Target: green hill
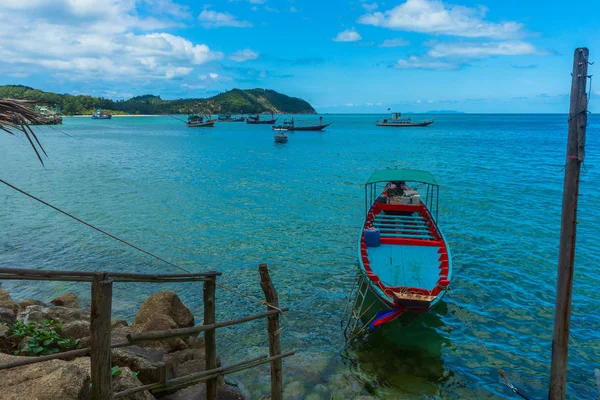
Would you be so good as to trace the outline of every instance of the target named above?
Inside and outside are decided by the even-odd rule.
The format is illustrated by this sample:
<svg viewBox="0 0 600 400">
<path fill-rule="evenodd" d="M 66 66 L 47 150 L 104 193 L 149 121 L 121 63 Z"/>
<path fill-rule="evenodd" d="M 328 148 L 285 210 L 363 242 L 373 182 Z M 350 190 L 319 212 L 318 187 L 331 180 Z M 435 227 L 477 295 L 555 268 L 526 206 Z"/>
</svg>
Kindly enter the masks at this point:
<svg viewBox="0 0 600 400">
<path fill-rule="evenodd" d="M 62 114 L 68 115 L 91 114 L 94 110 L 99 108 L 109 113 L 118 114 L 185 114 L 198 112 L 211 113 L 260 113 L 264 112 L 285 113 L 315 113 L 314 108 L 307 102 L 301 99 L 287 96 L 272 90 L 260 89 L 254 89 L 246 90 L 234 89 L 206 99 L 189 99 L 163 100 L 159 96 L 149 95 L 137 96 L 127 100 L 115 101 L 108 99 L 82 95 L 59 94 L 43 91 L 20 85 L 5 85 L 0 87 L 0 98 L 10 98 L 48 101 L 56 104 Z"/>
</svg>

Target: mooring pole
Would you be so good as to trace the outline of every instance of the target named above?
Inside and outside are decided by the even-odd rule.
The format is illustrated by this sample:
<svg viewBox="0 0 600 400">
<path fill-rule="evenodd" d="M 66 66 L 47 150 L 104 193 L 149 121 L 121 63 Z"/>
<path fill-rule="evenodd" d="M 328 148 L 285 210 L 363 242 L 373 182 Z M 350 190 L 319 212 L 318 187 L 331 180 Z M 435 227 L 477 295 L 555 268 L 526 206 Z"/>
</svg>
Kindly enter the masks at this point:
<svg viewBox="0 0 600 400">
<path fill-rule="evenodd" d="M 568 124 L 568 134 L 562 209 L 562 214 L 557 281 L 557 290 L 554 327 L 552 345 L 552 358 L 549 393 L 549 400 L 560 400 L 565 399 L 570 318 L 576 237 L 576 226 L 580 168 L 584 158 L 587 118 L 587 99 L 586 89 L 589 52 L 587 48 L 579 48 L 575 50 L 572 77 L 572 85 L 570 97 L 570 108 Z"/>
</svg>

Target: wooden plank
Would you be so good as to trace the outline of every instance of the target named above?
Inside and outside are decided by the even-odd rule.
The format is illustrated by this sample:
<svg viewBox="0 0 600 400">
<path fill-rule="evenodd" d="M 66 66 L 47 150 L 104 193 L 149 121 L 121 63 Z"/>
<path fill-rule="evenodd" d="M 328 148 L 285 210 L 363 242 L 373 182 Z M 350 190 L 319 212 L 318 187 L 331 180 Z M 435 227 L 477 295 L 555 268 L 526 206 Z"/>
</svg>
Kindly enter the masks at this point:
<svg viewBox="0 0 600 400">
<path fill-rule="evenodd" d="M 261 279 L 260 284 L 265 296 L 267 304 L 267 310 L 279 309 L 278 295 L 269 274 L 268 268 L 266 264 L 259 264 L 259 271 Z M 272 358 L 280 355 L 281 351 L 279 324 L 279 313 L 268 318 L 267 323 L 269 338 L 269 353 Z M 282 362 L 281 358 L 271 360 L 271 400 L 282 400 L 283 396 L 282 369 Z"/>
<path fill-rule="evenodd" d="M 587 99 L 586 89 L 589 52 L 587 48 L 579 48 L 575 50 L 573 65 L 566 158 L 562 205 L 562 215 L 558 265 L 556 305 L 552 345 L 552 360 L 550 377 L 549 400 L 561 400 L 565 398 L 568 355 L 568 346 L 570 327 L 570 319 L 576 238 L 577 209 L 579 190 L 580 169 L 584 154 L 587 119 Z"/>
<path fill-rule="evenodd" d="M 176 337 L 188 336 L 194 334 L 204 331 L 235 325 L 251 321 L 257 319 L 274 315 L 280 312 L 276 310 L 272 310 L 267 312 L 256 314 L 238 319 L 215 323 L 210 325 L 197 325 L 193 327 L 174 329 L 162 331 L 157 331 L 129 334 L 127 334 L 127 338 L 130 342 L 151 341 Z M 288 307 L 281 310 L 282 312 L 288 311 Z"/>
<path fill-rule="evenodd" d="M 87 355 L 91 350 L 88 348 L 80 349 L 57 353 L 45 356 L 36 357 L 32 357 L 25 359 L 9 363 L 0 364 L 0 370 L 18 367 L 55 359 L 71 359 L 75 357 L 79 357 Z"/>
<path fill-rule="evenodd" d="M 92 285 L 92 298 L 90 322 L 91 338 L 91 349 L 90 353 L 91 357 L 91 396 L 92 400 L 111 400 L 113 395 L 112 386 L 111 359 L 111 319 L 112 297 L 112 282 L 108 278 L 108 273 L 97 276 Z"/>
<path fill-rule="evenodd" d="M 216 277 L 214 277 L 210 280 L 204 282 L 203 294 L 204 304 L 204 325 L 211 325 L 215 323 L 215 303 Z M 217 368 L 217 355 L 216 344 L 215 329 L 209 329 L 204 332 L 205 344 L 205 370 L 211 370 Z M 217 377 L 207 380 L 206 387 L 207 400 L 216 400 L 217 392 Z"/>
</svg>

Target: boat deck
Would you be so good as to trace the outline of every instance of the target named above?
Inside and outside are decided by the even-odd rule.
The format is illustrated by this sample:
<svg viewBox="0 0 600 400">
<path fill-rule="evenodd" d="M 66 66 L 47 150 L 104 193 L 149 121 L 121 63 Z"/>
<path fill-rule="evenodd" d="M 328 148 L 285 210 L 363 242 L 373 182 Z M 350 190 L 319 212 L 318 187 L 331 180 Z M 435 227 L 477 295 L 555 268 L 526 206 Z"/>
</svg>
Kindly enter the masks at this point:
<svg viewBox="0 0 600 400">
<path fill-rule="evenodd" d="M 430 246 L 407 246 L 387 245 L 383 244 L 378 247 L 368 247 L 367 251 L 372 270 L 383 282 L 392 287 L 396 287 L 400 286 L 412 288 L 420 288 L 433 289 L 436 285 L 440 277 L 437 266 L 440 263 L 439 258 L 438 247 Z"/>
</svg>

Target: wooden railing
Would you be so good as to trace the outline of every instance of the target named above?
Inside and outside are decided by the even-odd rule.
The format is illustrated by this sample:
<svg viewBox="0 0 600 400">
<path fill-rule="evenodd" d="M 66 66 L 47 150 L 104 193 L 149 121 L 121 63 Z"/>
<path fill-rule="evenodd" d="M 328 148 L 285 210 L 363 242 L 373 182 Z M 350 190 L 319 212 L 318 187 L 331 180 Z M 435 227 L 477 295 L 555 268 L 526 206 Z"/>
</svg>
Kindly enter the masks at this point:
<svg viewBox="0 0 600 400">
<path fill-rule="evenodd" d="M 46 356 L 30 358 L 0 365 L 0 370 L 32 364 L 54 359 L 68 359 L 89 354 L 91 359 L 91 396 L 93 400 L 108 400 L 147 390 L 160 391 L 177 389 L 205 381 L 208 400 L 216 400 L 218 377 L 267 363 L 271 363 L 271 400 L 282 400 L 282 359 L 296 353 L 292 351 L 281 353 L 280 346 L 279 315 L 289 309 L 279 308 L 277 293 L 269 275 L 267 265 L 262 263 L 259 268 L 267 311 L 228 321 L 216 322 L 215 294 L 217 285 L 217 278 L 222 273 L 214 271 L 188 274 L 142 274 L 107 272 L 51 271 L 24 269 L 0 268 L 0 280 L 40 280 L 90 282 L 91 286 L 90 347 L 58 353 Z M 111 343 L 112 288 L 114 282 L 149 282 L 153 283 L 176 282 L 199 282 L 203 282 L 204 319 L 202 324 L 186 328 L 130 334 L 125 342 Z M 205 371 L 174 378 L 168 377 L 164 362 L 160 367 L 160 378 L 158 382 L 132 388 L 116 393 L 112 391 L 111 349 L 130 346 L 142 342 L 168 339 L 178 337 L 188 337 L 204 331 L 205 349 Z M 269 353 L 261 356 L 223 367 L 217 367 L 217 350 L 215 334 L 216 329 L 248 322 L 260 318 L 268 318 L 267 326 L 269 338 Z"/>
</svg>

